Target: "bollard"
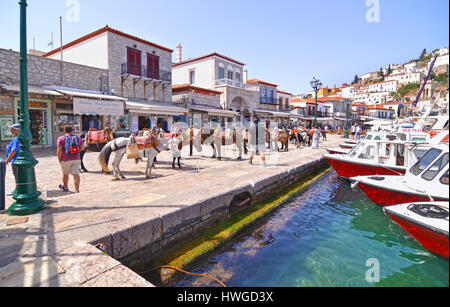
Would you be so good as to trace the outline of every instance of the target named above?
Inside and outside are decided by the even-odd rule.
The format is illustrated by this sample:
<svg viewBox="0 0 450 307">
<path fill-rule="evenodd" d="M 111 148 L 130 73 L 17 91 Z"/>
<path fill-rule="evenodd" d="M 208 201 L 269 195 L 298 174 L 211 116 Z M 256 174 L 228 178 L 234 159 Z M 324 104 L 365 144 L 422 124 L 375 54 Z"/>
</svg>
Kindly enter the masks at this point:
<svg viewBox="0 0 450 307">
<path fill-rule="evenodd" d="M 5 189 L 6 183 L 6 164 L 4 160 L 0 159 L 0 211 L 1 211 L 5 210 L 6 204 L 6 193 Z"/>
</svg>

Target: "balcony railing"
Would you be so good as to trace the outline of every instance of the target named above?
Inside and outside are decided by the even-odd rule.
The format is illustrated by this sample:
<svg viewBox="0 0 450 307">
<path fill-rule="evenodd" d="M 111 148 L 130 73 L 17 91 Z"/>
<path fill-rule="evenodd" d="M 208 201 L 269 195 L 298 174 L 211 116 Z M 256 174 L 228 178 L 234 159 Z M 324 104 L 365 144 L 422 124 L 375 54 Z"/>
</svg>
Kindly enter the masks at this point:
<svg viewBox="0 0 450 307">
<path fill-rule="evenodd" d="M 128 75 L 141 76 L 142 76 L 142 69 L 141 65 L 138 65 L 134 63 L 123 63 L 121 66 L 121 72 L 122 76 Z"/>
<path fill-rule="evenodd" d="M 166 71 L 161 71 L 160 69 L 159 73 L 155 73 L 151 71 L 150 72 L 147 68 L 141 67 L 132 63 L 125 63 L 121 65 L 121 70 L 122 76 L 127 76 L 131 75 L 161 81 L 169 83 L 173 82 L 172 81 L 172 72 Z"/>
<path fill-rule="evenodd" d="M 331 114 L 327 112 L 319 111 L 317 113 L 318 118 L 319 117 L 331 117 Z M 308 115 L 311 116 L 315 116 L 315 112 L 313 111 L 308 111 Z"/>
<path fill-rule="evenodd" d="M 241 88 L 243 87 L 243 84 L 240 82 L 235 80 L 229 79 L 219 79 L 215 81 L 215 85 L 218 86 L 227 85 L 236 87 Z"/>
<path fill-rule="evenodd" d="M 260 99 L 260 103 L 273 104 L 279 104 L 279 100 L 275 97 L 261 97 Z"/>
</svg>

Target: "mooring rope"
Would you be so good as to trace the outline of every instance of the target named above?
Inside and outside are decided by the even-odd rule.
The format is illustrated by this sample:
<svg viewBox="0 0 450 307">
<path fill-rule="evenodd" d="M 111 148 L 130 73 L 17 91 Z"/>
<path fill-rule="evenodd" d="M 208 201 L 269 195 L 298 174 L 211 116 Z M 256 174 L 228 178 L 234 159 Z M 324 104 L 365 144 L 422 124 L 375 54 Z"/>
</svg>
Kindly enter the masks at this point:
<svg viewBox="0 0 450 307">
<path fill-rule="evenodd" d="M 204 274 L 194 273 L 188 272 L 184 270 L 171 266 L 161 266 L 145 271 L 139 274 L 139 275 L 143 275 L 160 269 L 170 269 L 174 270 L 190 275 L 199 276 L 209 278 L 219 283 L 224 287 L 228 287 L 225 284 L 216 278 L 209 275 Z"/>
</svg>

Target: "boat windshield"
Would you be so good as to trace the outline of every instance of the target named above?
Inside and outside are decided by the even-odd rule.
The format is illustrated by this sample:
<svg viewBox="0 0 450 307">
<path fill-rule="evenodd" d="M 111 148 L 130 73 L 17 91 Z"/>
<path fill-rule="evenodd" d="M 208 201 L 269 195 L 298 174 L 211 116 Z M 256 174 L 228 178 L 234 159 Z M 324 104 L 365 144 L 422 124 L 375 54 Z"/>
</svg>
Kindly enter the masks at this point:
<svg viewBox="0 0 450 307">
<path fill-rule="evenodd" d="M 365 146 L 365 143 L 362 142 L 360 143 L 351 150 L 348 155 L 351 157 L 354 157 L 361 148 Z"/>
<path fill-rule="evenodd" d="M 423 149 L 417 148 L 413 150 L 413 152 L 417 158 L 417 159 L 421 159 L 428 151 L 428 149 Z"/>
<path fill-rule="evenodd" d="M 449 154 L 447 153 L 443 155 L 442 155 L 440 159 L 438 159 L 427 171 L 426 170 L 422 176 L 423 179 L 430 181 L 434 179 L 444 168 L 448 166 L 449 162 Z"/>
<path fill-rule="evenodd" d="M 425 170 L 442 152 L 443 151 L 435 148 L 432 148 L 411 168 L 410 172 L 416 176 L 417 176 Z"/>
<path fill-rule="evenodd" d="M 368 140 L 372 140 L 373 135 L 369 134 L 368 134 L 365 139 Z"/>
</svg>

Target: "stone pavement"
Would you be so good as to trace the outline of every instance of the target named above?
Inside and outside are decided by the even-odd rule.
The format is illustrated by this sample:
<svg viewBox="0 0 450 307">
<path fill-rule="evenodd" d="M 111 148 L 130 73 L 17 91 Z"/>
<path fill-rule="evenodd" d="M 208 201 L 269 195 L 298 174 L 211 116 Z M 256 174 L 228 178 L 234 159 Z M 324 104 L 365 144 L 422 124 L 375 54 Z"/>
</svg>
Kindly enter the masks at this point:
<svg viewBox="0 0 450 307">
<path fill-rule="evenodd" d="M 289 153 L 270 153 L 268 159 L 269 167 L 261 167 L 259 157 L 255 157 L 254 166 L 249 165 L 247 155 L 242 162 L 235 160 L 237 153 L 232 147 L 225 149 L 223 161 L 209 159 L 212 153 L 207 151 L 202 155 L 194 151 L 195 157 L 182 159 L 183 169 L 172 170 L 170 153 L 164 152 L 158 156 L 157 168 L 153 170 L 153 179 L 146 179 L 144 175 L 145 163 L 135 165 L 133 161 L 124 159 L 121 168 L 127 180 L 112 181 L 112 175 L 103 175 L 97 160 L 98 153 L 88 152 L 85 157 L 85 163 L 90 172 L 82 175 L 81 194 L 74 194 L 58 191 L 61 174 L 55 154 L 49 150 L 34 154 L 40 162 L 36 168 L 38 187 L 47 203 L 47 208 L 41 213 L 25 217 L 9 217 L 4 213 L 0 214 L 0 286 L 150 286 L 152 285 L 119 263 L 116 259 L 121 259 L 153 242 L 167 238 L 176 238 L 181 231 L 201 232 L 201 228 L 189 227 L 195 222 L 208 222 L 210 217 L 228 200 L 222 200 L 221 196 L 225 191 L 254 188 L 257 181 L 272 176 L 286 176 L 292 168 L 321 158 L 327 147 L 334 147 L 343 142 L 339 136 L 329 135 L 329 140 L 321 144 L 319 149 L 304 148 L 300 150 L 294 149 L 292 145 Z M 9 167 L 7 173 L 7 191 L 14 189 L 13 176 Z M 105 243 L 109 257 L 93 247 L 94 243 Z M 183 148 L 183 157 L 187 156 L 188 148 Z M 12 199 L 8 197 L 7 206 L 11 205 Z"/>
</svg>

